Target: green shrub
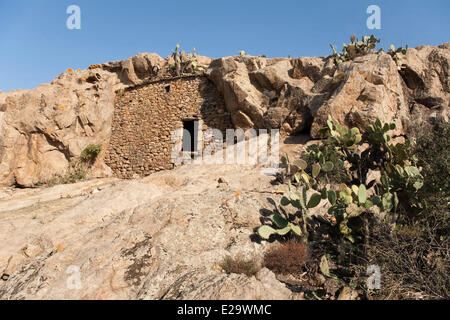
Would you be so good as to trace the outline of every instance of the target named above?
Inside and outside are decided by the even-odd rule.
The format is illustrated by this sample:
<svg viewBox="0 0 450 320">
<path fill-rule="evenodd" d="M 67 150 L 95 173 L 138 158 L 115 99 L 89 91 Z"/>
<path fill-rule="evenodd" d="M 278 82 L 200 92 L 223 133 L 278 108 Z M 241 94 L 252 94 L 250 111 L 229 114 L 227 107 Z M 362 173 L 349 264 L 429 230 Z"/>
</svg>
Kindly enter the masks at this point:
<svg viewBox="0 0 450 320">
<path fill-rule="evenodd" d="M 258 229 L 258 233 L 262 239 L 269 239 L 271 235 L 286 236 L 302 236 L 306 243 L 314 238 L 314 224 L 316 220 L 322 225 L 327 226 L 332 242 L 336 244 L 335 252 L 338 252 L 340 262 L 352 262 L 352 256 L 362 256 L 369 246 L 374 222 L 381 219 L 390 222 L 392 226 L 399 222 L 403 223 L 410 218 L 417 218 L 424 208 L 417 194 L 423 186 L 423 178 L 418 167 L 409 142 L 401 143 L 392 143 L 389 131 L 396 129 L 395 124 L 383 124 L 379 119 L 371 124 L 363 135 L 357 128 L 347 128 L 337 124 L 329 117 L 326 127 L 321 130 L 327 138 L 319 145 L 309 146 L 302 155 L 301 159 L 292 164 L 287 157 L 285 163 L 287 169 L 285 177 L 289 179 L 289 190 L 282 199 L 280 207 L 269 218 L 271 224 L 265 224 Z M 323 201 L 329 203 L 328 215 L 312 218 L 309 212 Z M 293 214 L 287 214 L 283 208 L 291 205 L 298 211 Z M 378 180 L 371 178 L 370 171 L 378 172 L 382 179 Z M 292 188 L 291 181 L 292 179 L 299 191 Z M 337 186 L 335 177 L 339 177 L 341 183 Z"/>
<path fill-rule="evenodd" d="M 80 157 L 83 162 L 88 163 L 94 163 L 101 151 L 101 145 L 94 145 L 90 144 L 92 145 L 88 145 L 82 152 Z"/>
<path fill-rule="evenodd" d="M 52 186 L 64 184 L 71 184 L 87 179 L 87 172 L 89 168 L 96 160 L 101 151 L 101 145 L 94 145 L 90 144 L 82 152 L 80 156 L 80 160 L 70 163 L 65 174 L 63 175 L 58 174 L 53 176 L 50 180 L 44 182 L 37 185 L 37 186 L 42 185 Z"/>
<path fill-rule="evenodd" d="M 422 169 L 421 173 L 423 186 L 417 193 L 410 189 L 405 195 L 410 202 L 415 202 L 420 206 L 413 215 L 413 219 L 404 219 L 393 231 L 390 225 L 380 222 L 376 232 L 373 232 L 367 254 L 367 259 L 382 266 L 383 281 L 384 285 L 380 293 L 381 297 L 389 299 L 448 299 L 450 295 L 450 279 L 447 274 L 450 269 L 449 239 L 450 223 L 449 189 L 450 167 L 448 152 L 450 145 L 450 126 L 447 122 L 439 121 L 431 127 L 425 129 L 416 140 L 416 144 L 402 157 L 413 158 Z M 402 184 L 407 187 L 407 183 Z"/>
<path fill-rule="evenodd" d="M 273 222 L 273 226 L 264 225 L 257 231 L 262 238 L 267 239 L 272 234 L 287 235 L 291 230 L 298 235 L 308 236 L 306 223 L 310 209 L 314 208 L 323 200 L 328 200 L 331 206 L 328 212 L 333 219 L 324 221 L 333 227 L 343 239 L 353 243 L 363 240 L 368 241 L 370 220 L 383 212 L 388 213 L 393 221 L 397 220 L 399 215 L 414 212 L 420 205 L 417 195 L 423 184 L 423 178 L 419 170 L 415 165 L 416 159 L 412 156 L 410 142 L 393 144 L 389 132 L 395 129 L 395 124 L 383 124 L 379 119 L 367 128 L 366 133 L 361 134 L 358 128 L 347 128 L 335 123 L 330 116 L 322 132 L 328 137 L 321 146 L 315 145 L 309 146 L 302 155 L 302 159 L 291 165 L 287 157 L 287 177 L 292 176 L 297 185 L 303 184 L 302 190 L 298 193 L 289 189 L 289 193 L 281 200 L 281 206 L 291 205 L 300 210 L 297 214 L 288 216 L 278 212 L 270 217 Z M 337 168 L 343 182 L 338 186 L 331 186 L 328 174 L 333 172 Z M 380 172 L 381 177 L 380 181 L 373 180 L 369 181 L 369 170 Z M 305 195 L 308 190 L 313 191 L 310 199 Z M 299 230 L 300 221 L 303 225 L 303 231 Z"/>
</svg>

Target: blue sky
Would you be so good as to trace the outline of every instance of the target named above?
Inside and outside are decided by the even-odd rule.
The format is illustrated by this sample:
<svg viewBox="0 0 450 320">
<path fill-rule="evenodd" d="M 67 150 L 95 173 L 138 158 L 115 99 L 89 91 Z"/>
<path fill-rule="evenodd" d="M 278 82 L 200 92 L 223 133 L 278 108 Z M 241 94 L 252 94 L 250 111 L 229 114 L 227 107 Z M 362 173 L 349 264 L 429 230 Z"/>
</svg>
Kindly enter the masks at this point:
<svg viewBox="0 0 450 320">
<path fill-rule="evenodd" d="M 214 57 L 218 57 L 238 54 L 240 50 L 245 50 L 248 54 L 275 57 L 321 56 L 330 54 L 329 42 L 341 48 L 343 42 L 348 42 L 350 35 L 354 33 L 359 36 L 374 34 L 383 40 L 381 46 L 387 49 L 392 42 L 397 46 L 407 45 L 414 47 L 423 44 L 436 45 L 450 41 L 450 0 L 409 1 L 405 0 L 348 0 L 342 1 L 258 0 L 191 0 L 187 1 L 169 0 L 161 1 L 145 0 L 109 1 L 101 0 L 0 0 L 0 90 L 7 91 L 21 88 L 28 89 L 50 81 L 68 68 L 83 69 L 92 64 L 124 59 L 141 52 L 155 52 L 166 58 L 178 42 L 183 49 L 191 50 L 194 46 L 199 54 Z M 366 26 L 367 15 L 366 10 L 369 5 L 378 5 L 381 9 L 381 30 L 369 30 Z M 67 7 L 74 4 L 81 8 L 81 30 L 66 29 Z"/>
</svg>

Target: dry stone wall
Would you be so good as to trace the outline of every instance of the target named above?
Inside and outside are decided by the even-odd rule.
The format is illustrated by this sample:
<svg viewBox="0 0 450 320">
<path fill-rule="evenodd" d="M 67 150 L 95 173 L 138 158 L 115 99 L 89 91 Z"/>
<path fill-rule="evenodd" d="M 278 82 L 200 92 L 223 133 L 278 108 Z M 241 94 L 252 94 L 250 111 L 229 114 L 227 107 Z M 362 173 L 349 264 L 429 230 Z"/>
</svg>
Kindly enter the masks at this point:
<svg viewBox="0 0 450 320">
<path fill-rule="evenodd" d="M 151 82 L 130 88 L 118 93 L 116 97 L 111 140 L 105 156 L 105 162 L 113 171 L 116 176 L 122 178 L 132 178 L 136 176 L 146 176 L 158 171 L 172 169 L 174 165 L 171 157 L 172 150 L 176 144 L 172 139 L 172 132 L 183 129 L 183 120 L 199 120 L 200 130 L 204 132 L 209 128 L 224 131 L 232 127 L 230 115 L 228 114 L 222 97 L 212 82 L 203 76 L 189 76 Z"/>
</svg>

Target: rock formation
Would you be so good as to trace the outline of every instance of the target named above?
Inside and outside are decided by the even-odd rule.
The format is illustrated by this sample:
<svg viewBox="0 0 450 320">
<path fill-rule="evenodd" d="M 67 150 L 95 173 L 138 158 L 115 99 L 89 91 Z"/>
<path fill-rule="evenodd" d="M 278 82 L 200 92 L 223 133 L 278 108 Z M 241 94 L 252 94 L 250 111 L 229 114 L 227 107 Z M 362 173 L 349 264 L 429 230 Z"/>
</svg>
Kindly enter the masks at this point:
<svg viewBox="0 0 450 320">
<path fill-rule="evenodd" d="M 253 259 L 260 266 L 267 243 L 251 242 L 252 231 L 260 225 L 261 207 L 272 208 L 268 198 L 279 201 L 281 196 L 275 193 L 277 186 L 269 185 L 272 177 L 261 175 L 260 170 L 238 166 L 185 166 L 172 171 L 160 172 L 139 180 L 106 179 L 86 181 L 71 185 L 61 185 L 49 188 L 17 190 L 13 192 L 7 188 L 0 188 L 0 241 L 4 244 L 0 248 L 0 299 L 226 299 L 290 299 L 296 296 L 268 270 L 263 268 L 254 278 L 239 274 L 225 274 L 220 266 L 225 257 Z"/>
<path fill-rule="evenodd" d="M 222 58 L 214 60 L 199 56 L 198 61 L 223 96 L 234 125 L 241 128 L 278 128 L 285 135 L 293 135 L 303 132 L 310 132 L 313 137 L 318 137 L 320 129 L 330 114 L 341 124 L 363 128 L 371 121 L 377 118 L 397 124 L 397 134 L 406 134 L 425 121 L 439 117 L 447 119 L 450 99 L 449 78 L 450 44 L 446 43 L 438 47 L 426 46 L 411 49 L 396 63 L 389 53 L 370 54 L 336 66 L 332 58 L 269 59 L 262 57 L 240 56 Z M 110 137 L 116 90 L 143 83 L 151 79 L 164 77 L 170 64 L 170 58 L 165 60 L 155 54 L 144 53 L 126 60 L 91 66 L 86 70 L 68 70 L 51 82 L 30 90 L 18 90 L 0 94 L 0 185 L 15 185 L 28 187 L 50 179 L 53 175 L 65 173 L 70 162 L 77 158 L 88 144 L 99 144 L 106 148 Z M 91 174 L 95 176 L 109 176 L 111 171 L 100 159 Z"/>
</svg>

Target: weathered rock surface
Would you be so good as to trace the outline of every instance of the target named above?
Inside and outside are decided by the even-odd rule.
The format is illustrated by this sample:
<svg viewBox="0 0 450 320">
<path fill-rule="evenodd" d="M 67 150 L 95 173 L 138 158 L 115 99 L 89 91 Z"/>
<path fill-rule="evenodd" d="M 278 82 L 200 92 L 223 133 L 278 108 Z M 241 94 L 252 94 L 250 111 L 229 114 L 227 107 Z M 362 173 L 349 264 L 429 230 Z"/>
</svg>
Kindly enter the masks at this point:
<svg viewBox="0 0 450 320">
<path fill-rule="evenodd" d="M 106 149 L 110 137 L 116 91 L 130 85 L 139 84 L 157 74 L 166 61 L 155 54 L 144 53 L 126 60 L 91 66 L 85 71 L 68 69 L 49 84 L 44 84 L 32 90 L 18 90 L 0 94 L 0 185 L 16 185 L 29 187 L 41 182 L 46 182 L 56 175 L 63 175 L 67 170 L 70 162 L 79 157 L 83 149 L 90 144 L 102 145 L 102 150 Z M 92 176 L 110 176 L 111 170 L 100 160 L 91 173 Z"/>
<path fill-rule="evenodd" d="M 372 54 L 336 66 L 332 58 L 269 59 L 262 57 L 240 56 L 222 58 L 214 60 L 206 57 L 198 57 L 198 61 L 223 96 L 234 126 L 242 128 L 253 128 L 281 129 L 282 134 L 293 135 L 303 132 L 310 132 L 316 139 L 329 114 L 341 124 L 363 128 L 377 117 L 385 121 L 397 123 L 397 134 L 406 134 L 419 128 L 425 122 L 440 118 L 448 119 L 450 95 L 449 78 L 450 44 L 446 43 L 438 47 L 426 46 L 408 49 L 406 55 L 400 55 L 398 65 L 388 53 Z M 49 84 L 45 84 L 31 90 L 18 90 L 0 94 L 0 185 L 16 185 L 29 187 L 67 171 L 69 162 L 77 158 L 88 144 L 100 144 L 106 149 L 110 137 L 115 95 L 118 89 L 140 84 L 151 79 L 164 77 L 171 59 L 165 60 L 155 54 L 144 53 L 126 60 L 94 65 L 83 71 L 68 70 Z M 111 170 L 105 165 L 100 157 L 91 176 L 102 177 L 111 175 Z"/>
<path fill-rule="evenodd" d="M 398 64 L 388 53 L 370 54 L 342 64 L 338 68 L 331 58 L 268 59 L 261 57 L 240 56 L 217 59 L 211 63 L 208 74 L 224 96 L 226 104 L 235 125 L 239 127 L 278 128 L 288 135 L 304 131 L 310 131 L 313 137 L 319 137 L 319 130 L 325 125 L 328 115 L 332 115 L 335 121 L 348 126 L 356 126 L 363 130 L 371 122 L 378 118 L 386 122 L 397 123 L 397 134 L 404 134 L 422 122 L 434 117 L 444 117 L 448 122 L 449 96 L 449 66 L 450 52 L 448 43 L 438 47 L 422 46 L 415 49 L 408 49 L 406 55 L 399 54 Z"/>
<path fill-rule="evenodd" d="M 79 156 L 84 147 L 90 144 L 104 144 L 110 135 L 112 118 L 114 107 L 114 87 L 118 80 L 111 73 L 99 70 L 74 71 L 70 69 L 58 77 L 50 84 L 45 84 L 31 90 L 21 90 L 0 94 L 0 172 L 0 184 L 30 186 L 39 182 L 49 180 L 53 175 L 65 173 L 69 163 L 74 157 Z"/>
<path fill-rule="evenodd" d="M 413 49 L 408 49 L 406 56 L 402 59 L 403 67 L 400 73 L 406 85 L 408 98 L 410 109 L 410 115 L 406 122 L 406 132 L 412 132 L 422 129 L 424 122 L 434 122 L 436 119 L 441 118 L 448 122 L 449 117 L 450 95 L 450 42 L 437 47 L 427 46 L 423 46 Z"/>
<path fill-rule="evenodd" d="M 165 60 L 155 53 L 141 53 L 126 60 L 110 62 L 102 65 L 94 65 L 90 66 L 90 69 L 102 69 L 117 74 L 121 82 L 122 82 L 126 85 L 135 85 L 139 84 L 153 76 L 157 75 L 159 71 L 165 66 Z"/>
<path fill-rule="evenodd" d="M 209 76 L 223 95 L 229 112 L 235 125 L 244 129 L 254 127 L 272 129 L 280 129 L 289 117 L 289 133 L 301 131 L 308 127 L 312 119 L 309 111 L 304 103 L 306 96 L 315 84 L 306 76 L 296 80 L 293 76 L 293 67 L 289 59 L 268 59 L 260 57 L 238 56 L 240 57 L 229 57 L 218 59 L 212 62 L 207 72 Z"/>
<path fill-rule="evenodd" d="M 314 136 L 318 136 L 318 131 L 324 125 L 329 114 L 338 122 L 351 126 L 366 127 L 369 122 L 379 118 L 387 122 L 397 123 L 397 133 L 402 134 L 417 126 L 421 122 L 426 122 L 429 118 L 438 115 L 448 120 L 448 113 L 450 97 L 449 84 L 449 71 L 450 51 L 447 44 L 439 47 L 423 46 L 413 49 L 408 49 L 406 55 L 400 55 L 398 66 L 390 55 L 383 53 L 377 55 L 373 54 L 358 58 L 351 62 L 346 62 L 339 67 L 333 79 L 335 83 L 339 82 L 338 77 L 343 81 L 329 99 L 319 108 L 310 132 Z M 420 116 L 413 115 L 419 111 L 420 109 Z"/>
<path fill-rule="evenodd" d="M 340 123 L 350 126 L 356 126 L 362 129 L 366 127 L 378 118 L 385 122 L 396 123 L 399 132 L 403 132 L 402 119 L 407 119 L 409 112 L 409 107 L 403 93 L 402 80 L 398 72 L 397 66 L 391 56 L 385 53 L 379 54 L 372 54 L 357 58 L 353 61 L 341 64 L 335 74 L 331 81 L 337 83 L 341 80 L 339 87 L 335 90 L 329 99 L 317 110 L 311 130 L 311 134 L 316 137 L 319 135 L 318 131 L 325 125 L 328 115 L 332 115 L 334 120 Z"/>
<path fill-rule="evenodd" d="M 259 168 L 231 166 L 185 166 L 169 172 L 161 172 L 137 181 L 123 181 L 116 179 L 93 180 L 71 185 L 58 186 L 46 189 L 33 189 L 15 190 L 8 188 L 0 189 L 0 274 L 0 299 L 289 299 L 295 297 L 269 270 L 263 269 L 254 277 L 237 274 L 227 274 L 221 271 L 220 264 L 226 256 L 252 258 L 260 265 L 268 243 L 259 244 L 251 240 L 255 228 L 260 226 L 261 208 L 273 208 L 268 197 L 278 203 L 280 196 L 275 193 L 277 187 L 270 184 L 271 177 L 262 175 Z M 219 183 L 220 178 L 228 183 Z"/>
</svg>

